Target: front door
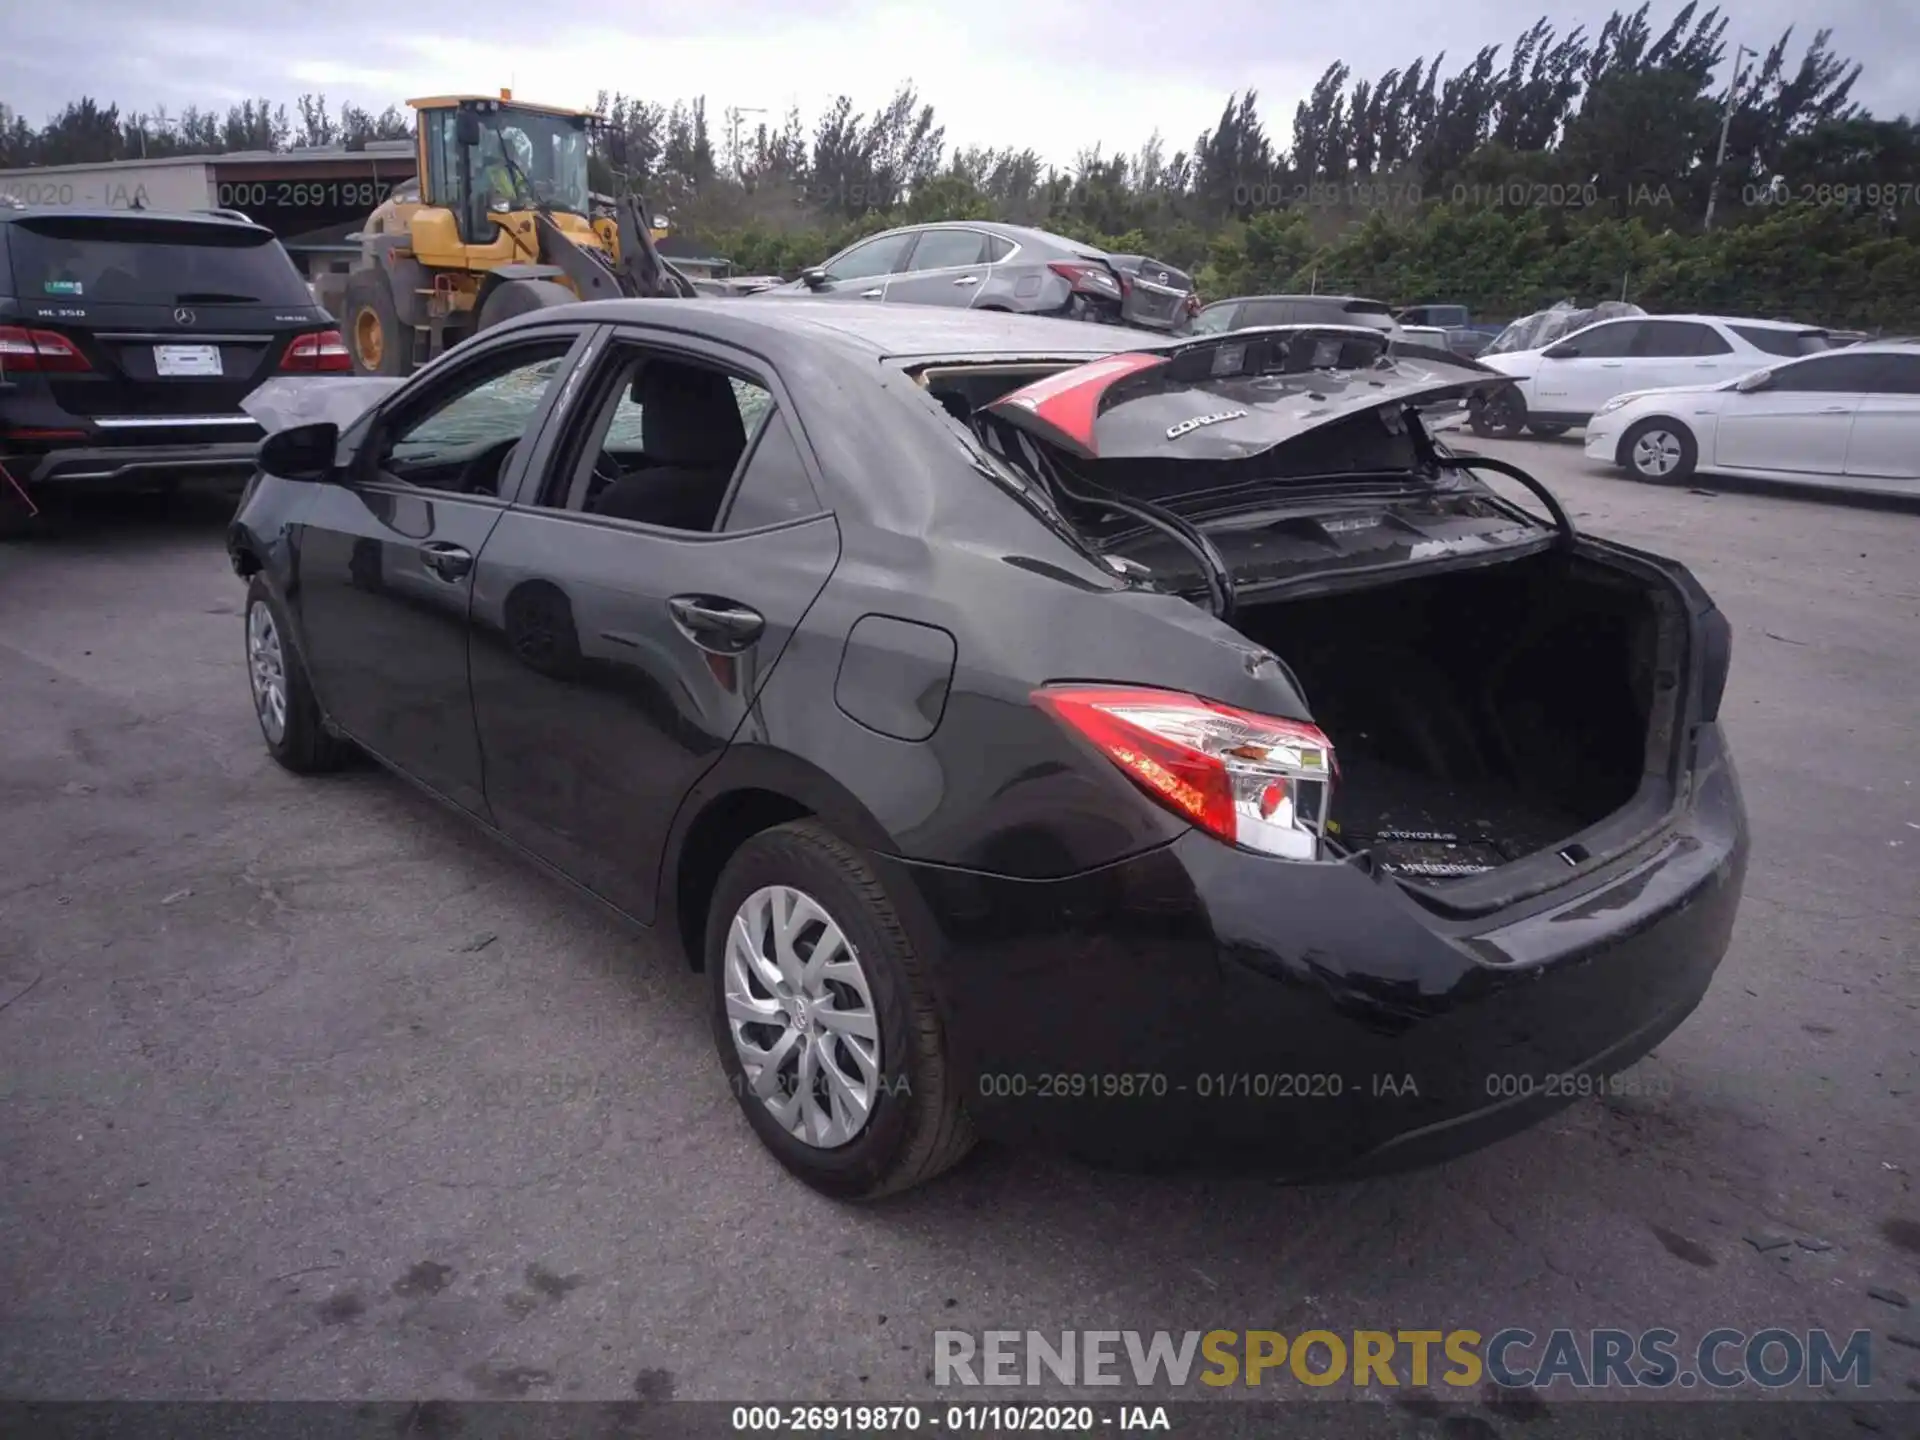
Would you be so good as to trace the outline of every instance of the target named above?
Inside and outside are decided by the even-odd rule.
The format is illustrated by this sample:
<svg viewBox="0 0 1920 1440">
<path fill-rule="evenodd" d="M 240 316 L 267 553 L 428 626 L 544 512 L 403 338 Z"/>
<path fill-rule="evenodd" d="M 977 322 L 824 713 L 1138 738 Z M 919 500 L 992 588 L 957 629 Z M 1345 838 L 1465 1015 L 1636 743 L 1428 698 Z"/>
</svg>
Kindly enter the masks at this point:
<svg viewBox="0 0 1920 1440">
<path fill-rule="evenodd" d="M 959 228 L 939 227 L 919 232 L 913 248 L 903 262 L 904 268 L 889 279 L 885 297 L 887 301 L 964 308 L 973 305 L 988 280 L 988 238 L 984 232 Z"/>
<path fill-rule="evenodd" d="M 1871 390 L 1861 396 L 1850 434 L 1846 464 L 1847 475 L 1867 478 L 1920 480 L 1920 353 L 1882 353 Z"/>
<path fill-rule="evenodd" d="M 468 671 L 467 618 L 474 562 L 506 508 L 501 486 L 511 486 L 519 468 L 518 442 L 534 431 L 586 327 L 572 327 L 516 342 L 495 344 L 414 385 L 372 420 L 339 482 L 318 486 L 298 538 L 298 577 L 289 598 L 312 684 L 326 713 L 364 747 L 463 807 L 484 814 L 479 750 L 473 727 Z"/>
<path fill-rule="evenodd" d="M 1714 463 L 1730 468 L 1837 477 L 1844 473 L 1850 436 L 1863 391 L 1872 382 L 1877 356 L 1835 351 L 1774 367 L 1764 388 L 1727 395 L 1716 429 Z"/>
<path fill-rule="evenodd" d="M 824 283 L 805 291 L 825 299 L 857 299 L 877 302 L 885 300 L 889 280 L 900 268 L 915 237 L 913 231 L 902 231 L 879 236 L 856 245 L 827 263 Z"/>
<path fill-rule="evenodd" d="M 1608 398 L 1636 387 L 1629 374 L 1629 358 L 1641 321 L 1629 319 L 1602 323 L 1571 336 L 1546 351 L 1539 360 L 1534 383 L 1533 410 L 1544 414 L 1586 417 L 1596 413 Z"/>
<path fill-rule="evenodd" d="M 723 752 L 838 557 L 838 530 L 817 499 L 807 460 L 769 374 L 745 357 L 656 347 L 636 332 L 610 343 L 580 397 L 541 437 L 521 500 L 506 512 L 478 559 L 472 615 L 473 693 L 490 812 L 506 834 L 639 920 L 652 921 L 664 838 L 681 799 Z"/>
</svg>

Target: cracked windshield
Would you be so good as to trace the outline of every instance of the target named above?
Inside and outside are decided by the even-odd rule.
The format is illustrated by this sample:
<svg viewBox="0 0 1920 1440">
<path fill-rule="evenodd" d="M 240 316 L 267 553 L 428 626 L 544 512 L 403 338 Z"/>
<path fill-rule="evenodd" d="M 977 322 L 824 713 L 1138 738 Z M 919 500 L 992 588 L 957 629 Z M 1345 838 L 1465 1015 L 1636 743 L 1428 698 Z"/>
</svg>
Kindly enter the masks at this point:
<svg viewBox="0 0 1920 1440">
<path fill-rule="evenodd" d="M 76 1 L 11 7 L 0 52 L 0 1390 L 0 1434 L 40 1437 L 683 1436 L 1171 1435 L 1202 1440 L 1785 1440 L 1920 1434 L 1920 58 L 1914 6 L 1855 0 L 1576 0 L 1165 8 L 981 5 L 940 17 L 873 0 L 671 14 L 656 6 Z"/>
</svg>

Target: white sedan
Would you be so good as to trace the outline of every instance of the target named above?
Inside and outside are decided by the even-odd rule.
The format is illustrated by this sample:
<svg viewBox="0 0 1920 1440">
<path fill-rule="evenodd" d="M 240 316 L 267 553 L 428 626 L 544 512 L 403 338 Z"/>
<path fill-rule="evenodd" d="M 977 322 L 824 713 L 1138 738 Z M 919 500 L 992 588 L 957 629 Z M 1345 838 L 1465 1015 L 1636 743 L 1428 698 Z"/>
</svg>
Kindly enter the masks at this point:
<svg viewBox="0 0 1920 1440">
<path fill-rule="evenodd" d="M 1920 341 L 1869 342 L 1786 362 L 1720 383 L 1645 390 L 1619 395 L 1604 403 L 1585 428 L 1587 458 L 1612 463 L 1651 483 L 1678 483 L 1697 469 L 1723 475 L 1920 494 Z"/>
</svg>

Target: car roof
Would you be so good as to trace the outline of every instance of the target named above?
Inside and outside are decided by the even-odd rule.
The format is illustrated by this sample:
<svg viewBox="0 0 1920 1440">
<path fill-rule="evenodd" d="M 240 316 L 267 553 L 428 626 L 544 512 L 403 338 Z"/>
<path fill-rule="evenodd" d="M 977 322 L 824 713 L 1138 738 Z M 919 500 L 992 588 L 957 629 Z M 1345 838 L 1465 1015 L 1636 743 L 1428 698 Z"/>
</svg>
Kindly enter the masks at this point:
<svg viewBox="0 0 1920 1440">
<path fill-rule="evenodd" d="M 1104 253 L 1094 246 L 1032 227 L 989 220 L 969 219 L 921 222 L 893 227 L 856 240 L 843 247 L 843 252 L 873 239 L 940 229 L 967 229 L 980 231 L 1031 244 L 1043 244 L 1092 253 Z"/>
<path fill-rule="evenodd" d="M 1381 305 L 1385 303 L 1368 296 L 1319 293 L 1315 294 L 1260 294 L 1236 296 L 1214 302 L 1206 308 L 1211 308 L 1215 305 L 1255 302 L 1303 302 L 1346 303 L 1355 301 Z"/>
<path fill-rule="evenodd" d="M 1656 320 L 1707 323 L 1770 330 L 1796 334 L 1810 332 L 1828 333 L 1827 327 L 1815 324 L 1746 317 L 1686 312 L 1688 313 L 1652 313 L 1636 316 L 1616 316 L 1590 322 L 1581 328 L 1590 328 L 1594 325 L 1630 321 Z"/>
<path fill-rule="evenodd" d="M 17 208 L 0 207 L 0 224 L 50 218 L 75 219 L 150 219 L 236 228 L 255 229 L 264 228 L 252 220 L 210 210 L 192 211 L 137 209 L 122 207 L 76 207 L 29 206 Z"/>
<path fill-rule="evenodd" d="M 777 331 L 793 337 L 810 337 L 878 360 L 989 355 L 1038 359 L 1096 357 L 1132 349 L 1157 348 L 1166 339 L 1148 332 L 1075 320 L 920 305 L 856 305 L 840 301 L 764 295 L 734 298 L 607 300 L 566 307 L 568 314 L 605 323 L 631 322 L 666 325 L 737 342 L 748 342 L 755 332 Z"/>
</svg>

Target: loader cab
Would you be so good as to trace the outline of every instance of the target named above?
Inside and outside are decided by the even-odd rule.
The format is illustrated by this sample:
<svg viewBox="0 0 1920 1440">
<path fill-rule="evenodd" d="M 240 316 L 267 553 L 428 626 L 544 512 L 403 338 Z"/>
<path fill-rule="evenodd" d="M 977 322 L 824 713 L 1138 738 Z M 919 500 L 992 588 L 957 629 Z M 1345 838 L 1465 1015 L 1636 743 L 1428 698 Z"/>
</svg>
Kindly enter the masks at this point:
<svg viewBox="0 0 1920 1440">
<path fill-rule="evenodd" d="M 409 102 L 418 114 L 419 172 L 425 204 L 448 211 L 455 219 L 461 240 L 468 245 L 487 245 L 495 241 L 498 217 L 538 211 L 589 216 L 588 158 L 590 114 L 515 103 L 505 91 L 500 97 L 450 97 Z"/>
</svg>

